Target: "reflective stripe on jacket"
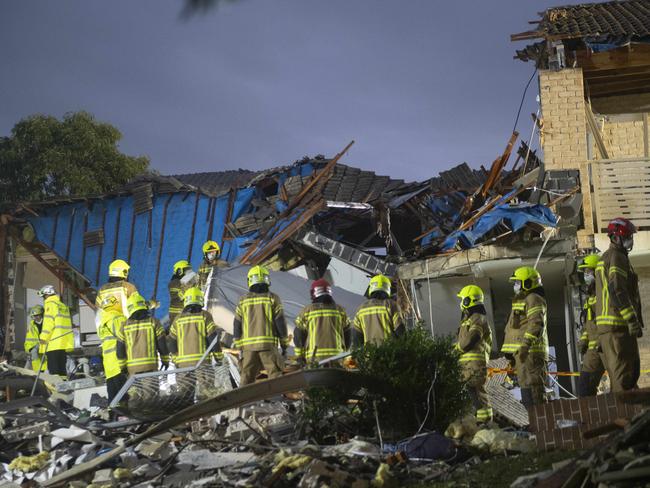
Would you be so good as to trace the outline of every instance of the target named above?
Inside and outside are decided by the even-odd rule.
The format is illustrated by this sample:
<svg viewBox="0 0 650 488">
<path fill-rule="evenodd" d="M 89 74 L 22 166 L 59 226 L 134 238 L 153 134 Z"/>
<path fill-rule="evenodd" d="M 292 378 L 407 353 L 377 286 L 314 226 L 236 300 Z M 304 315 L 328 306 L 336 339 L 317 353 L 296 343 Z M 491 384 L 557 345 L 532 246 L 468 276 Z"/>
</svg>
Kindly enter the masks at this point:
<svg viewBox="0 0 650 488">
<path fill-rule="evenodd" d="M 158 366 L 158 348 L 157 344 L 158 340 L 165 337 L 165 333 L 161 325 L 157 319 L 153 318 L 149 318 L 142 320 L 134 320 L 128 319 L 121 334 L 118 332 L 118 339 L 125 343 L 126 351 L 126 363 L 129 374 L 133 374 L 143 372 L 155 371 Z M 169 357 L 160 355 L 162 361 L 168 361 Z"/>
<path fill-rule="evenodd" d="M 381 299 L 371 298 L 362 304 L 357 311 L 354 318 L 353 324 L 356 330 L 360 332 L 363 336 L 364 343 L 378 343 L 382 342 L 391 336 L 403 324 L 397 303 L 391 299 Z"/>
<path fill-rule="evenodd" d="M 175 277 L 170 281 L 168 285 L 169 295 L 170 299 L 168 312 L 170 315 L 174 314 L 178 314 L 182 312 L 184 307 L 183 299 L 183 295 L 185 290 L 181 282 L 180 278 Z"/>
<path fill-rule="evenodd" d="M 277 348 L 279 342 L 287 346 L 286 326 L 284 331 L 276 331 L 275 323 L 280 317 L 284 317 L 283 307 L 279 297 L 272 292 L 260 293 L 249 292 L 240 299 L 235 312 L 235 321 L 241 321 L 241 331 L 234 330 L 235 346 L 245 350 L 257 351 Z"/>
<path fill-rule="evenodd" d="M 228 267 L 228 263 L 221 259 L 217 259 L 215 263 L 213 264 L 206 263 L 204 260 L 199 267 L 197 273 L 199 277 L 199 286 L 201 290 L 205 292 L 210 273 L 213 267 L 223 268 L 224 267 Z"/>
<path fill-rule="evenodd" d="M 350 321 L 344 308 L 334 303 L 329 304 L 321 303 L 314 303 L 304 307 L 295 320 L 296 327 L 301 333 L 294 332 L 295 353 L 299 356 L 305 356 L 307 360 L 322 359 L 339 354 L 345 350 L 345 341 L 344 336 L 345 332 L 350 326 Z"/>
<path fill-rule="evenodd" d="M 507 354 L 514 354 L 523 346 L 527 346 L 530 353 L 548 355 L 547 318 L 547 309 L 546 300 L 533 290 L 524 295 L 520 295 L 513 300 L 511 313 L 506 325 L 504 342 L 501 348 L 501 352 Z"/>
<path fill-rule="evenodd" d="M 597 331 L 599 335 L 609 332 L 614 328 L 621 330 L 627 330 L 627 324 L 631 322 L 642 322 L 640 299 L 638 284 L 638 277 L 632 268 L 627 255 L 621 248 L 612 243 L 609 248 L 602 256 L 596 270 L 596 321 Z"/>
<path fill-rule="evenodd" d="M 458 332 L 457 349 L 462 353 L 459 360 L 461 363 L 476 362 L 486 364 L 489 359 L 492 346 L 492 333 L 485 314 L 481 313 L 472 313 L 469 317 L 465 317 L 461 323 Z"/>
<path fill-rule="evenodd" d="M 24 343 L 24 350 L 29 353 L 35 346 L 40 349 L 39 346 L 40 342 L 39 337 L 40 334 L 39 325 L 32 319 L 29 324 Z M 47 371 L 47 360 L 45 354 L 39 354 L 38 359 L 32 359 L 31 364 L 34 371 Z"/>
<path fill-rule="evenodd" d="M 50 295 L 44 301 L 44 315 L 42 329 L 39 338 L 40 344 L 38 353 L 42 354 L 48 351 L 64 350 L 69 351 L 74 349 L 74 337 L 69 309 L 60 299 L 57 295 Z"/>
<path fill-rule="evenodd" d="M 184 312 L 177 316 L 172 325 L 169 332 L 169 336 L 177 341 L 177 345 L 178 353 L 174 355 L 174 361 L 177 366 L 182 367 L 186 367 L 195 366 L 203 356 L 208 346 L 207 337 L 217 332 L 217 328 L 210 313 L 206 311 L 202 311 L 198 313 Z"/>
<path fill-rule="evenodd" d="M 102 357 L 105 374 L 107 379 L 114 377 L 120 374 L 122 370 L 126 365 L 126 360 L 120 360 L 117 356 L 117 342 L 119 337 L 123 335 L 123 330 L 126 319 L 119 311 L 110 310 L 101 312 L 100 324 L 98 330 L 99 337 L 102 342 Z"/>
<path fill-rule="evenodd" d="M 584 322 L 581 336 L 580 337 L 580 341 L 585 343 L 588 345 L 588 349 L 593 350 L 598 350 L 597 329 L 595 321 L 596 313 L 595 308 L 597 300 L 595 296 L 589 296 L 585 302 L 583 307 L 584 313 Z"/>
<path fill-rule="evenodd" d="M 96 299 L 96 304 L 99 310 L 101 307 L 102 301 L 108 296 L 114 296 L 118 301 L 121 313 L 126 316 L 127 308 L 126 304 L 128 299 L 133 293 L 137 292 L 137 288 L 132 284 L 125 280 L 119 280 L 117 281 L 109 282 L 103 285 L 98 291 Z"/>
</svg>

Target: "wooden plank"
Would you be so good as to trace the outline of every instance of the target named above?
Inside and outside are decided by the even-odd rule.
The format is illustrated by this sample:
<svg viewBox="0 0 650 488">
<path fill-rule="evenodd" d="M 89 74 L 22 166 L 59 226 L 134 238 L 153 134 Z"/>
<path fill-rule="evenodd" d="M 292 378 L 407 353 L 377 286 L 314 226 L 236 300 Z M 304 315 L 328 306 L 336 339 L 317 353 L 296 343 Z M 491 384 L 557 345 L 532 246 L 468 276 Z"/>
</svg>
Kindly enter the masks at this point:
<svg viewBox="0 0 650 488">
<path fill-rule="evenodd" d="M 598 150 L 600 154 L 603 159 L 609 159 L 609 153 L 597 123 L 594 116 L 593 112 L 589 103 L 585 103 L 585 111 L 587 124 L 589 129 L 593 136 Z"/>
<path fill-rule="evenodd" d="M 576 51 L 576 57 L 577 65 L 583 69 L 586 73 L 603 70 L 621 69 L 650 66 L 650 46 L 643 44 L 632 44 L 620 48 L 599 53 L 591 53 L 586 50 L 582 50 Z"/>
</svg>

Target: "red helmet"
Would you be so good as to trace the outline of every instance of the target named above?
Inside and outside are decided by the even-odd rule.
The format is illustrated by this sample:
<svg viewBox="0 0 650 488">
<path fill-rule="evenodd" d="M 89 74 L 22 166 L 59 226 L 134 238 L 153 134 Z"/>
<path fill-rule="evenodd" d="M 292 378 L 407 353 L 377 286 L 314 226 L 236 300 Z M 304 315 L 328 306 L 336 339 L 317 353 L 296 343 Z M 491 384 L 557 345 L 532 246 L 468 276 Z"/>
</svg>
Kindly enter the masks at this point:
<svg viewBox="0 0 650 488">
<path fill-rule="evenodd" d="M 620 236 L 624 238 L 630 237 L 636 232 L 636 228 L 633 223 L 629 220 L 620 216 L 619 218 L 616 218 L 609 222 L 607 229 L 607 233 L 609 237 L 616 236 Z"/>
<path fill-rule="evenodd" d="M 312 282 L 310 290 L 310 293 L 312 300 L 321 296 L 326 295 L 332 296 L 332 291 L 330 283 L 326 280 L 321 278 Z"/>
</svg>

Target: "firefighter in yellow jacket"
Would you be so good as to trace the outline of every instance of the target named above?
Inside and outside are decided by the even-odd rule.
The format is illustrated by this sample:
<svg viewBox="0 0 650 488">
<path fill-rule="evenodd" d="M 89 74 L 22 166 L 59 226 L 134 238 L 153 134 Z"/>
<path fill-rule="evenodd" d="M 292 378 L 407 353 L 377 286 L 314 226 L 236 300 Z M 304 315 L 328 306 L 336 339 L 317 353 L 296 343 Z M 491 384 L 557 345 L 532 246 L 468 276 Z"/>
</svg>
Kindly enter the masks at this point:
<svg viewBox="0 0 650 488">
<path fill-rule="evenodd" d="M 162 369 L 167 369 L 169 364 L 169 354 L 166 342 L 166 336 L 164 330 L 158 320 L 151 316 L 146 301 L 137 291 L 129 297 L 127 304 L 128 318 L 125 323 L 122 331 L 118 331 L 117 355 L 120 360 L 126 360 L 126 367 L 130 375 L 140 373 L 156 371 L 158 367 L 158 355 L 162 364 Z"/>
<path fill-rule="evenodd" d="M 357 344 L 370 343 L 380 343 L 392 336 L 400 336 L 405 329 L 397 303 L 390 298 L 391 290 L 391 280 L 385 276 L 380 274 L 373 277 L 370 281 L 368 289 L 368 299 L 358 309 L 353 320 L 353 343 Z"/>
<path fill-rule="evenodd" d="M 585 301 L 581 315 L 582 331 L 578 344 L 578 349 L 582 355 L 582 359 L 578 384 L 578 395 L 582 397 L 595 395 L 605 369 L 599 353 L 598 336 L 595 320 L 596 316 L 595 275 L 600 257 L 596 254 L 591 254 L 584 257 L 582 263 L 578 265 L 578 270 L 582 273 L 585 286 Z"/>
<path fill-rule="evenodd" d="M 181 280 L 188 272 L 192 270 L 190 263 L 185 260 L 180 260 L 175 263 L 173 267 L 173 275 L 168 285 L 169 295 L 169 309 L 168 311 L 170 324 L 174 322 L 175 317 L 183 311 L 184 305 L 184 294 L 191 286 L 184 286 Z"/>
<path fill-rule="evenodd" d="M 74 350 L 74 336 L 69 308 L 63 303 L 52 285 L 46 285 L 40 289 L 38 293 L 44 300 L 44 315 L 42 328 L 39 337 L 39 354 L 46 356 L 48 365 L 48 372 L 63 377 L 67 377 L 66 367 L 67 357 L 67 351 Z"/>
<path fill-rule="evenodd" d="M 24 349 L 30 356 L 28 367 L 31 363 L 31 368 L 35 371 L 47 371 L 47 361 L 44 355 L 39 354 L 39 338 L 42 328 L 44 312 L 44 309 L 42 305 L 37 305 L 30 308 L 30 320 L 24 343 Z"/>
<path fill-rule="evenodd" d="M 117 259 L 110 263 L 109 268 L 109 281 L 99 288 L 96 299 L 96 304 L 99 310 L 104 299 L 108 296 L 114 296 L 118 301 L 119 310 L 123 315 L 127 316 L 127 302 L 130 296 L 137 292 L 137 288 L 131 283 L 127 281 L 128 279 L 130 268 L 129 264 L 123 260 Z"/>
<path fill-rule="evenodd" d="M 113 400 L 126 381 L 126 360 L 118 358 L 117 351 L 117 346 L 118 338 L 123 336 L 123 331 L 126 320 L 120 309 L 120 305 L 116 297 L 108 295 L 102 300 L 100 317 L 98 329 L 98 334 L 101 341 L 103 365 L 106 378 L 106 384 L 109 403 Z"/>
<path fill-rule="evenodd" d="M 334 302 L 331 287 L 328 281 L 324 279 L 318 279 L 311 284 L 310 291 L 312 303 L 303 308 L 295 320 L 296 327 L 294 331 L 294 337 L 295 353 L 301 365 L 321 360 L 341 353 L 349 347 L 350 341 L 350 321 L 344 308 Z"/>
<path fill-rule="evenodd" d="M 460 355 L 459 360 L 461 364 L 464 379 L 467 383 L 472 401 L 476 411 L 475 415 L 478 422 L 486 422 L 492 419 L 493 412 L 489 402 L 485 384 L 487 380 L 487 366 L 492 346 L 492 333 L 488 322 L 484 305 L 484 294 L 481 288 L 475 285 L 467 285 L 456 295 L 460 298 L 461 316 L 461 322 L 458 332 L 457 342 L 455 346 Z"/>
<path fill-rule="evenodd" d="M 548 353 L 547 322 L 547 307 L 544 291 L 540 274 L 533 267 L 521 267 L 516 269 L 510 279 L 513 283 L 515 295 L 512 304 L 512 310 L 506 326 L 504 343 L 501 350 L 511 362 L 514 367 L 521 390 L 522 403 L 527 407 L 545 402 L 545 388 L 547 372 Z"/>
<path fill-rule="evenodd" d="M 221 249 L 217 242 L 210 240 L 204 243 L 202 247 L 203 256 L 204 258 L 198 270 L 199 280 L 199 286 L 205 295 L 206 291 L 207 285 L 212 269 L 216 267 L 227 267 L 228 263 L 225 261 L 220 259 Z"/>
<path fill-rule="evenodd" d="M 642 336 L 643 322 L 638 282 L 638 278 L 631 265 L 628 255 L 634 244 L 633 235 L 636 231 L 635 226 L 628 219 L 618 218 L 608 224 L 608 234 L 610 238 L 610 247 L 602 256 L 597 268 L 596 277 L 596 324 L 602 360 L 609 376 L 612 391 L 619 392 L 636 388 L 640 372 L 640 359 L 637 339 Z"/>
<path fill-rule="evenodd" d="M 279 377 L 282 373 L 282 365 L 278 350 L 278 344 L 284 357 L 289 342 L 283 308 L 280 298 L 269 290 L 271 282 L 268 270 L 260 265 L 250 268 L 247 278 L 249 292 L 241 298 L 236 308 L 233 326 L 234 345 L 242 350 L 241 375 L 241 384 L 246 385 L 254 382 L 261 369 L 266 369 L 269 378 Z"/>
<path fill-rule="evenodd" d="M 203 294 L 198 287 L 191 287 L 184 293 L 184 308 L 174 321 L 169 331 L 169 338 L 170 350 L 173 355 L 175 365 L 180 368 L 196 366 L 203 356 L 207 348 L 214 340 L 220 336 L 222 329 L 218 329 L 210 313 L 203 310 L 204 298 Z M 207 357 L 208 365 L 211 359 Z"/>
</svg>

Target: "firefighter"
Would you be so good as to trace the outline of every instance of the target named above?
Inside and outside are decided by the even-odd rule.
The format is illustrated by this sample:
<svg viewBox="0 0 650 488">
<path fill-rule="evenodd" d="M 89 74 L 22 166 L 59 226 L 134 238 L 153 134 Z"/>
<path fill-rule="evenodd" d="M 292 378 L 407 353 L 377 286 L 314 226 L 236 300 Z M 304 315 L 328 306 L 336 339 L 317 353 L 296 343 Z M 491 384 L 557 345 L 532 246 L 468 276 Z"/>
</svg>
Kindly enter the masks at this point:
<svg viewBox="0 0 650 488">
<path fill-rule="evenodd" d="M 283 308 L 280 298 L 269 290 L 270 284 L 270 275 L 266 268 L 258 265 L 251 268 L 248 273 L 247 280 L 249 292 L 242 296 L 236 308 L 233 325 L 234 345 L 242 350 L 241 377 L 241 384 L 246 385 L 254 382 L 261 369 L 266 369 L 269 378 L 279 377 L 282 373 L 281 359 L 277 349 L 279 344 L 282 351 L 282 357 L 286 356 L 286 350 L 289 342 Z"/>
<path fill-rule="evenodd" d="M 210 313 L 203 310 L 204 296 L 201 290 L 197 287 L 191 287 L 184 293 L 184 308 L 173 323 L 169 332 L 169 338 L 170 350 L 174 356 L 174 363 L 178 368 L 195 366 L 203 356 L 207 348 L 213 340 L 221 335 L 222 330 L 217 328 Z"/>
<path fill-rule="evenodd" d="M 109 404 L 113 400 L 126 381 L 126 360 L 118 358 L 117 351 L 117 346 L 118 338 L 122 336 L 126 319 L 122 313 L 119 301 L 115 296 L 108 295 L 102 300 L 100 317 L 98 329 L 98 334 L 101 341 L 103 365 L 106 378 L 106 385 Z"/>
<path fill-rule="evenodd" d="M 324 279 L 318 279 L 311 284 L 310 293 L 312 303 L 304 307 L 295 320 L 296 327 L 294 331 L 294 339 L 295 351 L 299 364 L 304 365 L 308 362 L 315 362 L 341 353 L 350 346 L 350 321 L 344 308 L 334 302 L 331 287 L 328 281 Z"/>
<path fill-rule="evenodd" d="M 206 292 L 206 288 L 211 272 L 214 267 L 227 267 L 228 265 L 226 261 L 220 259 L 221 251 L 219 244 L 215 241 L 209 240 L 203 244 L 202 248 L 204 259 L 200 266 L 198 271 L 199 279 L 199 286 L 205 295 Z"/>
<path fill-rule="evenodd" d="M 129 264 L 123 260 L 118 259 L 111 262 L 109 266 L 109 277 L 108 282 L 99 289 L 96 299 L 97 310 L 101 310 L 101 304 L 106 296 L 115 296 L 118 301 L 119 310 L 123 315 L 127 316 L 127 301 L 132 294 L 137 293 L 137 289 L 134 285 L 127 281 L 128 279 L 130 268 Z"/>
<path fill-rule="evenodd" d="M 190 286 L 184 286 L 181 280 L 188 272 L 192 270 L 190 263 L 185 260 L 180 260 L 175 263 L 173 267 L 173 275 L 168 285 L 170 301 L 169 302 L 169 318 L 170 324 L 173 323 L 175 317 L 183 311 L 184 305 L 184 293 Z"/>
<path fill-rule="evenodd" d="M 37 305 L 30 308 L 30 320 L 24 343 L 24 351 L 31 355 L 28 363 L 34 371 L 43 371 L 47 370 L 47 361 L 44 355 L 39 354 L 39 338 L 42 328 L 44 312 L 44 308 L 40 305 Z"/>
<path fill-rule="evenodd" d="M 162 364 L 162 369 L 167 369 L 169 365 L 169 354 L 164 330 L 158 320 L 151 316 L 147 303 L 141 295 L 136 292 L 129 297 L 127 304 L 128 318 L 125 323 L 122 331 L 118 331 L 117 354 L 118 358 L 126 361 L 127 370 L 130 375 L 147 372 L 152 372 L 158 370 L 158 354 Z"/>
<path fill-rule="evenodd" d="M 510 279 L 513 283 L 514 295 L 511 313 L 506 326 L 504 343 L 501 350 L 509 360 L 515 371 L 521 391 L 522 403 L 527 407 L 545 402 L 545 385 L 547 372 L 548 352 L 548 342 L 546 325 L 547 319 L 547 307 L 544 291 L 540 274 L 533 267 L 521 267 L 516 269 Z"/>
<path fill-rule="evenodd" d="M 68 308 L 62 301 L 52 285 L 46 285 L 39 290 L 38 295 L 44 298 L 44 317 L 40 335 L 39 336 L 39 355 L 46 355 L 48 367 L 48 373 L 58 375 L 63 378 L 67 377 L 66 367 L 67 357 L 67 351 L 74 349 L 74 338 L 70 313 Z"/>
<path fill-rule="evenodd" d="M 634 244 L 633 235 L 637 228 L 626 218 L 618 218 L 611 221 L 608 226 L 608 235 L 610 239 L 609 249 L 603 254 L 596 270 L 596 322 L 601 358 L 608 373 L 612 391 L 619 392 L 635 388 L 640 374 L 640 359 L 637 339 L 642 336 L 643 323 L 637 275 L 632 268 L 628 255 Z"/>
<path fill-rule="evenodd" d="M 585 256 L 578 268 L 582 273 L 585 285 L 586 297 L 581 315 L 582 331 L 577 347 L 582 355 L 582 360 L 578 385 L 578 395 L 582 397 L 596 395 L 597 389 L 605 369 L 599 353 L 598 339 L 595 321 L 595 306 L 596 302 L 595 289 L 595 274 L 600 257 L 596 253 Z"/>
<path fill-rule="evenodd" d="M 472 401 L 476 411 L 476 418 L 479 423 L 491 421 L 493 414 L 485 387 L 487 379 L 487 366 L 492 346 L 492 332 L 486 316 L 486 310 L 484 306 L 484 294 L 481 288 L 475 285 L 467 285 L 456 295 L 460 298 L 461 318 L 461 323 L 458 331 L 457 342 L 455 346 L 460 355 L 459 360 L 462 366 L 463 378 L 467 383 Z"/>
<path fill-rule="evenodd" d="M 367 295 L 369 299 L 359 307 L 355 315 L 353 323 L 354 344 L 373 343 L 380 343 L 392 336 L 400 336 L 405 329 L 397 303 L 390 298 L 391 290 L 391 280 L 379 273 L 370 280 Z"/>
</svg>

